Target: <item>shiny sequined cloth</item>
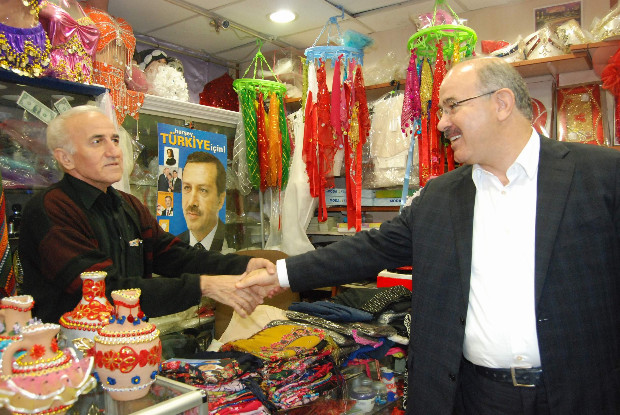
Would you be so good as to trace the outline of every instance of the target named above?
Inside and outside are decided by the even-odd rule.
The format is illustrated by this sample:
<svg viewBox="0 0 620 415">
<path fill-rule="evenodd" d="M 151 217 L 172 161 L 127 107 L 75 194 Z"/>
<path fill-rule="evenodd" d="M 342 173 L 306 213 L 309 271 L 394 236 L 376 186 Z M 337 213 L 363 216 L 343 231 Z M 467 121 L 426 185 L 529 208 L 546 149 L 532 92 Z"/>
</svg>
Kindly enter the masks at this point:
<svg viewBox="0 0 620 415">
<path fill-rule="evenodd" d="M 22 76 L 37 77 L 41 76 L 45 68 L 49 65 L 51 44 L 41 24 L 31 28 L 17 28 L 5 25 L 0 22 L 0 68 L 10 70 Z"/>
<path fill-rule="evenodd" d="M 48 2 L 40 13 L 39 19 L 51 42 L 50 65 L 46 70 L 45 75 L 76 82 L 91 84 L 93 79 L 93 61 L 100 34 L 94 23 L 84 12 L 79 4 L 75 4 L 83 16 L 76 20 L 64 9 L 52 3 Z"/>
</svg>

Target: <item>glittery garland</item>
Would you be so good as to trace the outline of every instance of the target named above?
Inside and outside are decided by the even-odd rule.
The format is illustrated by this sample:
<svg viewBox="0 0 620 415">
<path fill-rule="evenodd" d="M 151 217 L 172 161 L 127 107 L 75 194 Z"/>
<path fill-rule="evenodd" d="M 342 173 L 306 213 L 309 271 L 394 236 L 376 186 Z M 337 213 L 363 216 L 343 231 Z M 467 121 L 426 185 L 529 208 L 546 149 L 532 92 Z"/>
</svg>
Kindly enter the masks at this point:
<svg viewBox="0 0 620 415">
<path fill-rule="evenodd" d="M 417 89 L 417 94 L 419 97 L 419 88 L 416 63 L 417 58 L 415 49 L 411 49 L 411 53 L 407 73 L 404 96 L 403 99 L 403 105 L 401 113 L 401 132 L 407 136 L 412 135 L 415 115 L 414 114 L 414 98 Z"/>
<path fill-rule="evenodd" d="M 268 140 L 266 128 L 266 118 L 263 94 L 259 91 L 256 107 L 257 140 L 257 151 L 260 181 L 260 191 L 263 192 L 267 189 L 267 181 L 266 174 L 268 167 Z"/>
<path fill-rule="evenodd" d="M 365 90 L 364 80 L 361 65 L 357 65 L 355 72 L 354 84 L 356 101 L 359 105 L 358 121 L 360 126 L 360 139 L 363 145 L 364 144 L 369 134 L 371 126 L 370 123 L 370 119 Z"/>
<path fill-rule="evenodd" d="M 317 124 L 318 150 L 319 192 L 319 209 L 318 222 L 325 222 L 327 219 L 327 211 L 325 201 L 325 188 L 333 188 L 334 182 L 332 170 L 335 151 L 335 146 L 333 132 L 330 123 L 330 95 L 327 86 L 325 65 L 324 61 L 320 60 L 320 64 L 317 70 L 318 93 L 317 100 Z"/>
<path fill-rule="evenodd" d="M 285 108 L 282 99 L 279 108 L 280 115 L 279 116 L 281 139 L 281 158 L 282 164 L 281 169 L 282 173 L 281 178 L 281 187 L 285 188 L 288 181 L 291 158 L 291 140 L 289 132 Z"/>
<path fill-rule="evenodd" d="M 429 126 L 430 158 L 431 176 L 437 176 L 443 174 L 445 167 L 445 158 L 443 146 L 440 141 L 441 133 L 437 128 L 438 121 L 437 114 L 439 103 L 439 93 L 440 87 L 446 72 L 445 62 L 443 56 L 443 42 L 439 41 L 436 46 L 437 52 L 435 63 L 435 68 L 433 76 L 431 101 L 431 105 L 429 117 Z"/>
<path fill-rule="evenodd" d="M 255 103 L 256 99 L 256 92 L 251 89 L 242 89 L 238 91 L 245 134 L 246 144 L 246 156 L 249 180 L 254 188 L 259 188 L 260 182 L 260 177 L 258 161 L 257 144 L 257 127 Z"/>
<path fill-rule="evenodd" d="M 420 186 L 423 187 L 430 176 L 430 168 L 431 164 L 430 159 L 430 144 L 428 134 L 428 107 L 432 97 L 432 74 L 430 64 L 427 58 L 422 60 L 421 67 L 420 91 L 421 115 L 421 134 L 418 147 L 419 151 L 419 170 Z"/>
<path fill-rule="evenodd" d="M 341 64 L 341 58 L 339 57 L 335 63 L 332 81 L 332 86 L 330 100 L 331 98 L 330 121 L 335 138 L 336 146 L 340 147 L 343 143 L 343 139 L 342 126 L 340 114 L 341 86 L 340 80 Z"/>
<path fill-rule="evenodd" d="M 276 93 L 272 92 L 270 96 L 267 135 L 268 148 L 267 155 L 267 170 L 265 173 L 266 183 L 268 187 L 275 187 L 279 189 L 281 188 L 282 147 L 281 141 L 279 117 L 279 99 Z"/>
<path fill-rule="evenodd" d="M 420 86 L 420 91 L 421 111 L 424 116 L 428 115 L 428 105 L 432 98 L 432 87 L 433 81 L 432 76 L 432 72 L 429 60 L 428 59 L 424 59 L 422 64 L 422 68 Z"/>
<path fill-rule="evenodd" d="M 460 62 L 460 41 L 457 40 L 453 45 L 452 65 L 454 65 Z"/>
<path fill-rule="evenodd" d="M 306 168 L 309 180 L 309 192 L 312 197 L 318 197 L 319 195 L 320 181 L 318 169 L 318 165 L 317 146 L 318 142 L 317 135 L 317 117 L 316 104 L 313 100 L 312 91 L 309 91 L 305 110 L 304 139 L 302 153 Z"/>
</svg>

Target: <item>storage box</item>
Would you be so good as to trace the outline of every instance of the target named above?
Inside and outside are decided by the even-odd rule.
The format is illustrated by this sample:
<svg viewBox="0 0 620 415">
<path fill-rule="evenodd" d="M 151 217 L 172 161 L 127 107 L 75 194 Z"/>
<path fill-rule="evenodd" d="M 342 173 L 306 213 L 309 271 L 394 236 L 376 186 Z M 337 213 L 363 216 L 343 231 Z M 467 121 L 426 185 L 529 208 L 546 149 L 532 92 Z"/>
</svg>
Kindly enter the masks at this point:
<svg viewBox="0 0 620 415">
<path fill-rule="evenodd" d="M 401 204 L 401 198 L 399 197 L 397 198 L 375 198 L 373 201 L 373 206 L 400 206 Z"/>
<path fill-rule="evenodd" d="M 330 189 L 326 189 L 325 191 L 326 197 L 330 197 L 334 196 L 339 197 L 345 197 L 346 199 L 346 189 L 344 188 L 332 188 Z M 375 196 L 375 190 L 369 189 L 362 189 L 362 198 L 374 198 Z"/>
<path fill-rule="evenodd" d="M 390 287 L 400 285 L 412 290 L 412 278 L 411 274 L 404 274 L 396 273 L 384 270 L 378 274 L 377 279 L 377 288 L 383 288 Z"/>
</svg>

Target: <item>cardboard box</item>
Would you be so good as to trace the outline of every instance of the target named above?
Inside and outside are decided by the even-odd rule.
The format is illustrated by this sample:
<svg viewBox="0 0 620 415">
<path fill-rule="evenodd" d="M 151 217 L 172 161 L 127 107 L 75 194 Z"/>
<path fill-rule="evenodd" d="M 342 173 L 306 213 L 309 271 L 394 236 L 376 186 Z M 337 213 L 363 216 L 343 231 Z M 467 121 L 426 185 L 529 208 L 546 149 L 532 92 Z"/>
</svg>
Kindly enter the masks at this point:
<svg viewBox="0 0 620 415">
<path fill-rule="evenodd" d="M 401 198 L 399 197 L 397 198 L 375 198 L 373 201 L 373 206 L 400 206 L 401 204 Z"/>
</svg>

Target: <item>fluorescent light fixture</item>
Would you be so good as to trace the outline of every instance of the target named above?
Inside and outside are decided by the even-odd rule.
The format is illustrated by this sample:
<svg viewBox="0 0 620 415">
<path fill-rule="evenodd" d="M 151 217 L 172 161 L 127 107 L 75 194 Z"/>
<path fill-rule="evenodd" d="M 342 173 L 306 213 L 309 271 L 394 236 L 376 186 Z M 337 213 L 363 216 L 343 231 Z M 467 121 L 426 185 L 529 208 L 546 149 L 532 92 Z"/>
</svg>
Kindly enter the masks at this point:
<svg viewBox="0 0 620 415">
<path fill-rule="evenodd" d="M 295 13 L 289 10 L 284 9 L 271 13 L 269 16 L 270 20 L 277 23 L 288 23 L 294 20 L 296 17 Z"/>
</svg>

